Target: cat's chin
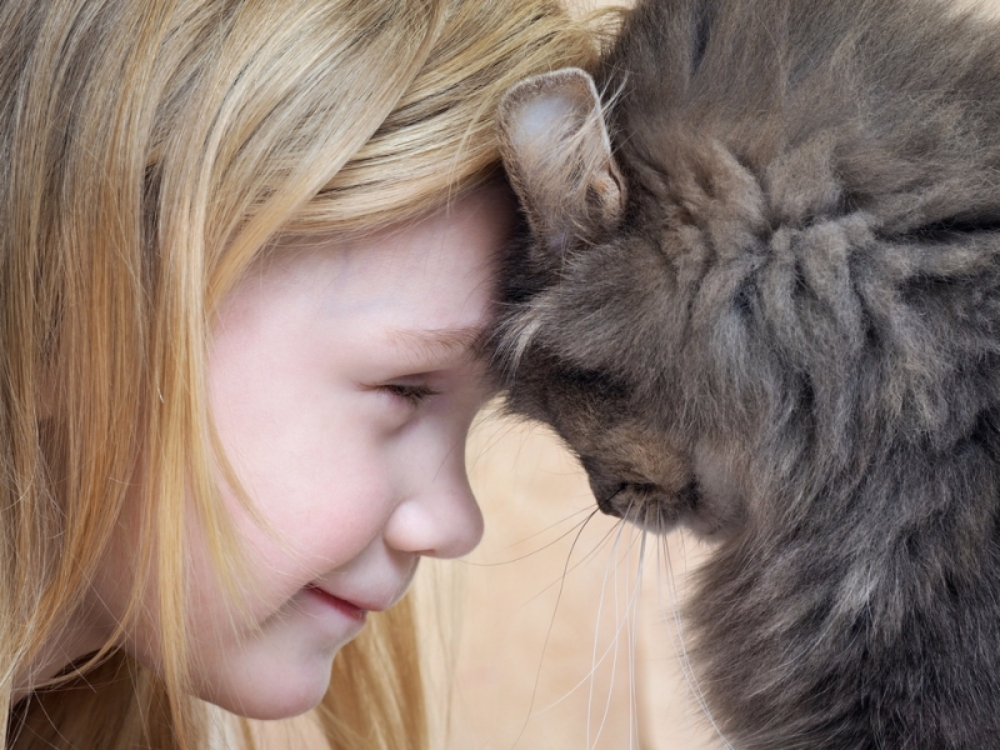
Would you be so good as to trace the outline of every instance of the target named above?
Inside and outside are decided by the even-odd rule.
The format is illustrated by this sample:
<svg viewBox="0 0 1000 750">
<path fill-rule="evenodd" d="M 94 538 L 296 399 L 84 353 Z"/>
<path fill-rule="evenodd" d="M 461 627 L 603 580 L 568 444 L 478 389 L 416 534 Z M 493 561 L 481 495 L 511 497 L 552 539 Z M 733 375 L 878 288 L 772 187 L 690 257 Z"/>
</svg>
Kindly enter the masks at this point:
<svg viewBox="0 0 1000 750">
<path fill-rule="evenodd" d="M 698 537 L 707 541 L 722 541 L 734 534 L 745 523 L 742 514 L 732 512 L 738 507 L 729 503 L 723 504 L 709 499 L 702 495 L 699 508 L 695 512 L 684 517 L 679 525 L 689 530 Z"/>
<path fill-rule="evenodd" d="M 650 483 L 622 483 L 609 495 L 595 492 L 599 508 L 607 514 L 619 517 L 647 531 L 659 534 L 663 534 L 686 522 L 696 512 L 699 501 L 699 492 L 693 484 L 686 486 L 677 492 L 668 492 L 658 485 Z"/>
<path fill-rule="evenodd" d="M 719 499 L 708 496 L 693 483 L 680 497 L 675 496 L 657 503 L 660 507 L 635 514 L 635 517 L 622 516 L 627 520 L 652 533 L 663 534 L 678 528 L 686 529 L 705 541 L 721 541 L 732 535 L 743 523 L 742 517 L 732 512 L 735 506 L 728 502 L 722 503 Z"/>
<path fill-rule="evenodd" d="M 697 482 L 693 481 L 679 491 L 669 492 L 651 483 L 621 483 L 610 493 L 602 486 L 600 495 L 595 486 L 595 496 L 599 497 L 598 506 L 603 513 L 621 518 L 648 532 L 662 535 L 680 527 L 686 528 L 699 537 L 708 540 L 721 540 L 727 538 L 742 525 L 742 516 L 734 510 L 740 506 L 732 502 L 730 497 L 719 498 L 706 495 Z"/>
</svg>

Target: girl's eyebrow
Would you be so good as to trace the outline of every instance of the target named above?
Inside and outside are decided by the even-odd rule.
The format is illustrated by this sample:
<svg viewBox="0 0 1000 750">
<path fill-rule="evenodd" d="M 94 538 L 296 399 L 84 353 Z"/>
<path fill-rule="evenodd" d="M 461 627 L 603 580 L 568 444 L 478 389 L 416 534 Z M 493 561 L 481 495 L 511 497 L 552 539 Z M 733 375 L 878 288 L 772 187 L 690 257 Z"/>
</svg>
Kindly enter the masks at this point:
<svg viewBox="0 0 1000 750">
<path fill-rule="evenodd" d="M 390 341 L 419 353 L 421 358 L 449 357 L 464 356 L 469 354 L 478 355 L 485 337 L 487 327 L 484 323 L 460 327 L 433 329 L 393 329 L 388 334 Z"/>
</svg>

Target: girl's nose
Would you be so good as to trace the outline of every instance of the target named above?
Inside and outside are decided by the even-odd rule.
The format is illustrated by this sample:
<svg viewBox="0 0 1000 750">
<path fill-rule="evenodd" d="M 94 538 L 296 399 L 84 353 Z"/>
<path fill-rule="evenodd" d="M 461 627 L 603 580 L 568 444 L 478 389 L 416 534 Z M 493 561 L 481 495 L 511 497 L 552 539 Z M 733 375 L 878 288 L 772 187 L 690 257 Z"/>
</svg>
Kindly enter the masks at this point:
<svg viewBox="0 0 1000 750">
<path fill-rule="evenodd" d="M 398 550 L 438 558 L 456 558 L 471 552 L 481 540 L 484 526 L 482 514 L 469 486 L 464 467 L 460 465 L 441 472 L 420 491 L 416 492 L 397 506 L 388 520 L 384 532 L 385 541 L 391 547 Z"/>
</svg>

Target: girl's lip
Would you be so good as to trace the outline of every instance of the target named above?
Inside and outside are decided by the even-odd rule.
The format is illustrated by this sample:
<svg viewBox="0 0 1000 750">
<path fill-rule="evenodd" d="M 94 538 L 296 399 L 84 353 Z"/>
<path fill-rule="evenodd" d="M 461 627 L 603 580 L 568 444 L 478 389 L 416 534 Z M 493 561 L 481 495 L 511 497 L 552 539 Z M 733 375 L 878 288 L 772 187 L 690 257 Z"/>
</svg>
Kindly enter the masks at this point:
<svg viewBox="0 0 1000 750">
<path fill-rule="evenodd" d="M 315 585 L 305 586 L 305 590 L 336 609 L 349 618 L 362 623 L 365 622 L 369 610 L 349 601 L 340 598 Z"/>
</svg>

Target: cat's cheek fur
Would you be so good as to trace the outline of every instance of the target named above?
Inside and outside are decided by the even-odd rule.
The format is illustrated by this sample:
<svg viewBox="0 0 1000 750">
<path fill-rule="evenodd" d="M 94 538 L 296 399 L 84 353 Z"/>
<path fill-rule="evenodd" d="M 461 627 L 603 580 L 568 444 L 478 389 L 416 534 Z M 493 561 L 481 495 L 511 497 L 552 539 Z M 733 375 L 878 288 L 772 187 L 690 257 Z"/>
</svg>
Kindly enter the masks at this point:
<svg viewBox="0 0 1000 750">
<path fill-rule="evenodd" d="M 706 441 L 701 441 L 693 451 L 693 468 L 698 494 L 698 506 L 687 520 L 687 527 L 705 539 L 720 540 L 727 537 L 745 525 L 748 520 L 745 489 L 739 486 L 737 463 L 732 454 L 711 445 Z"/>
</svg>

